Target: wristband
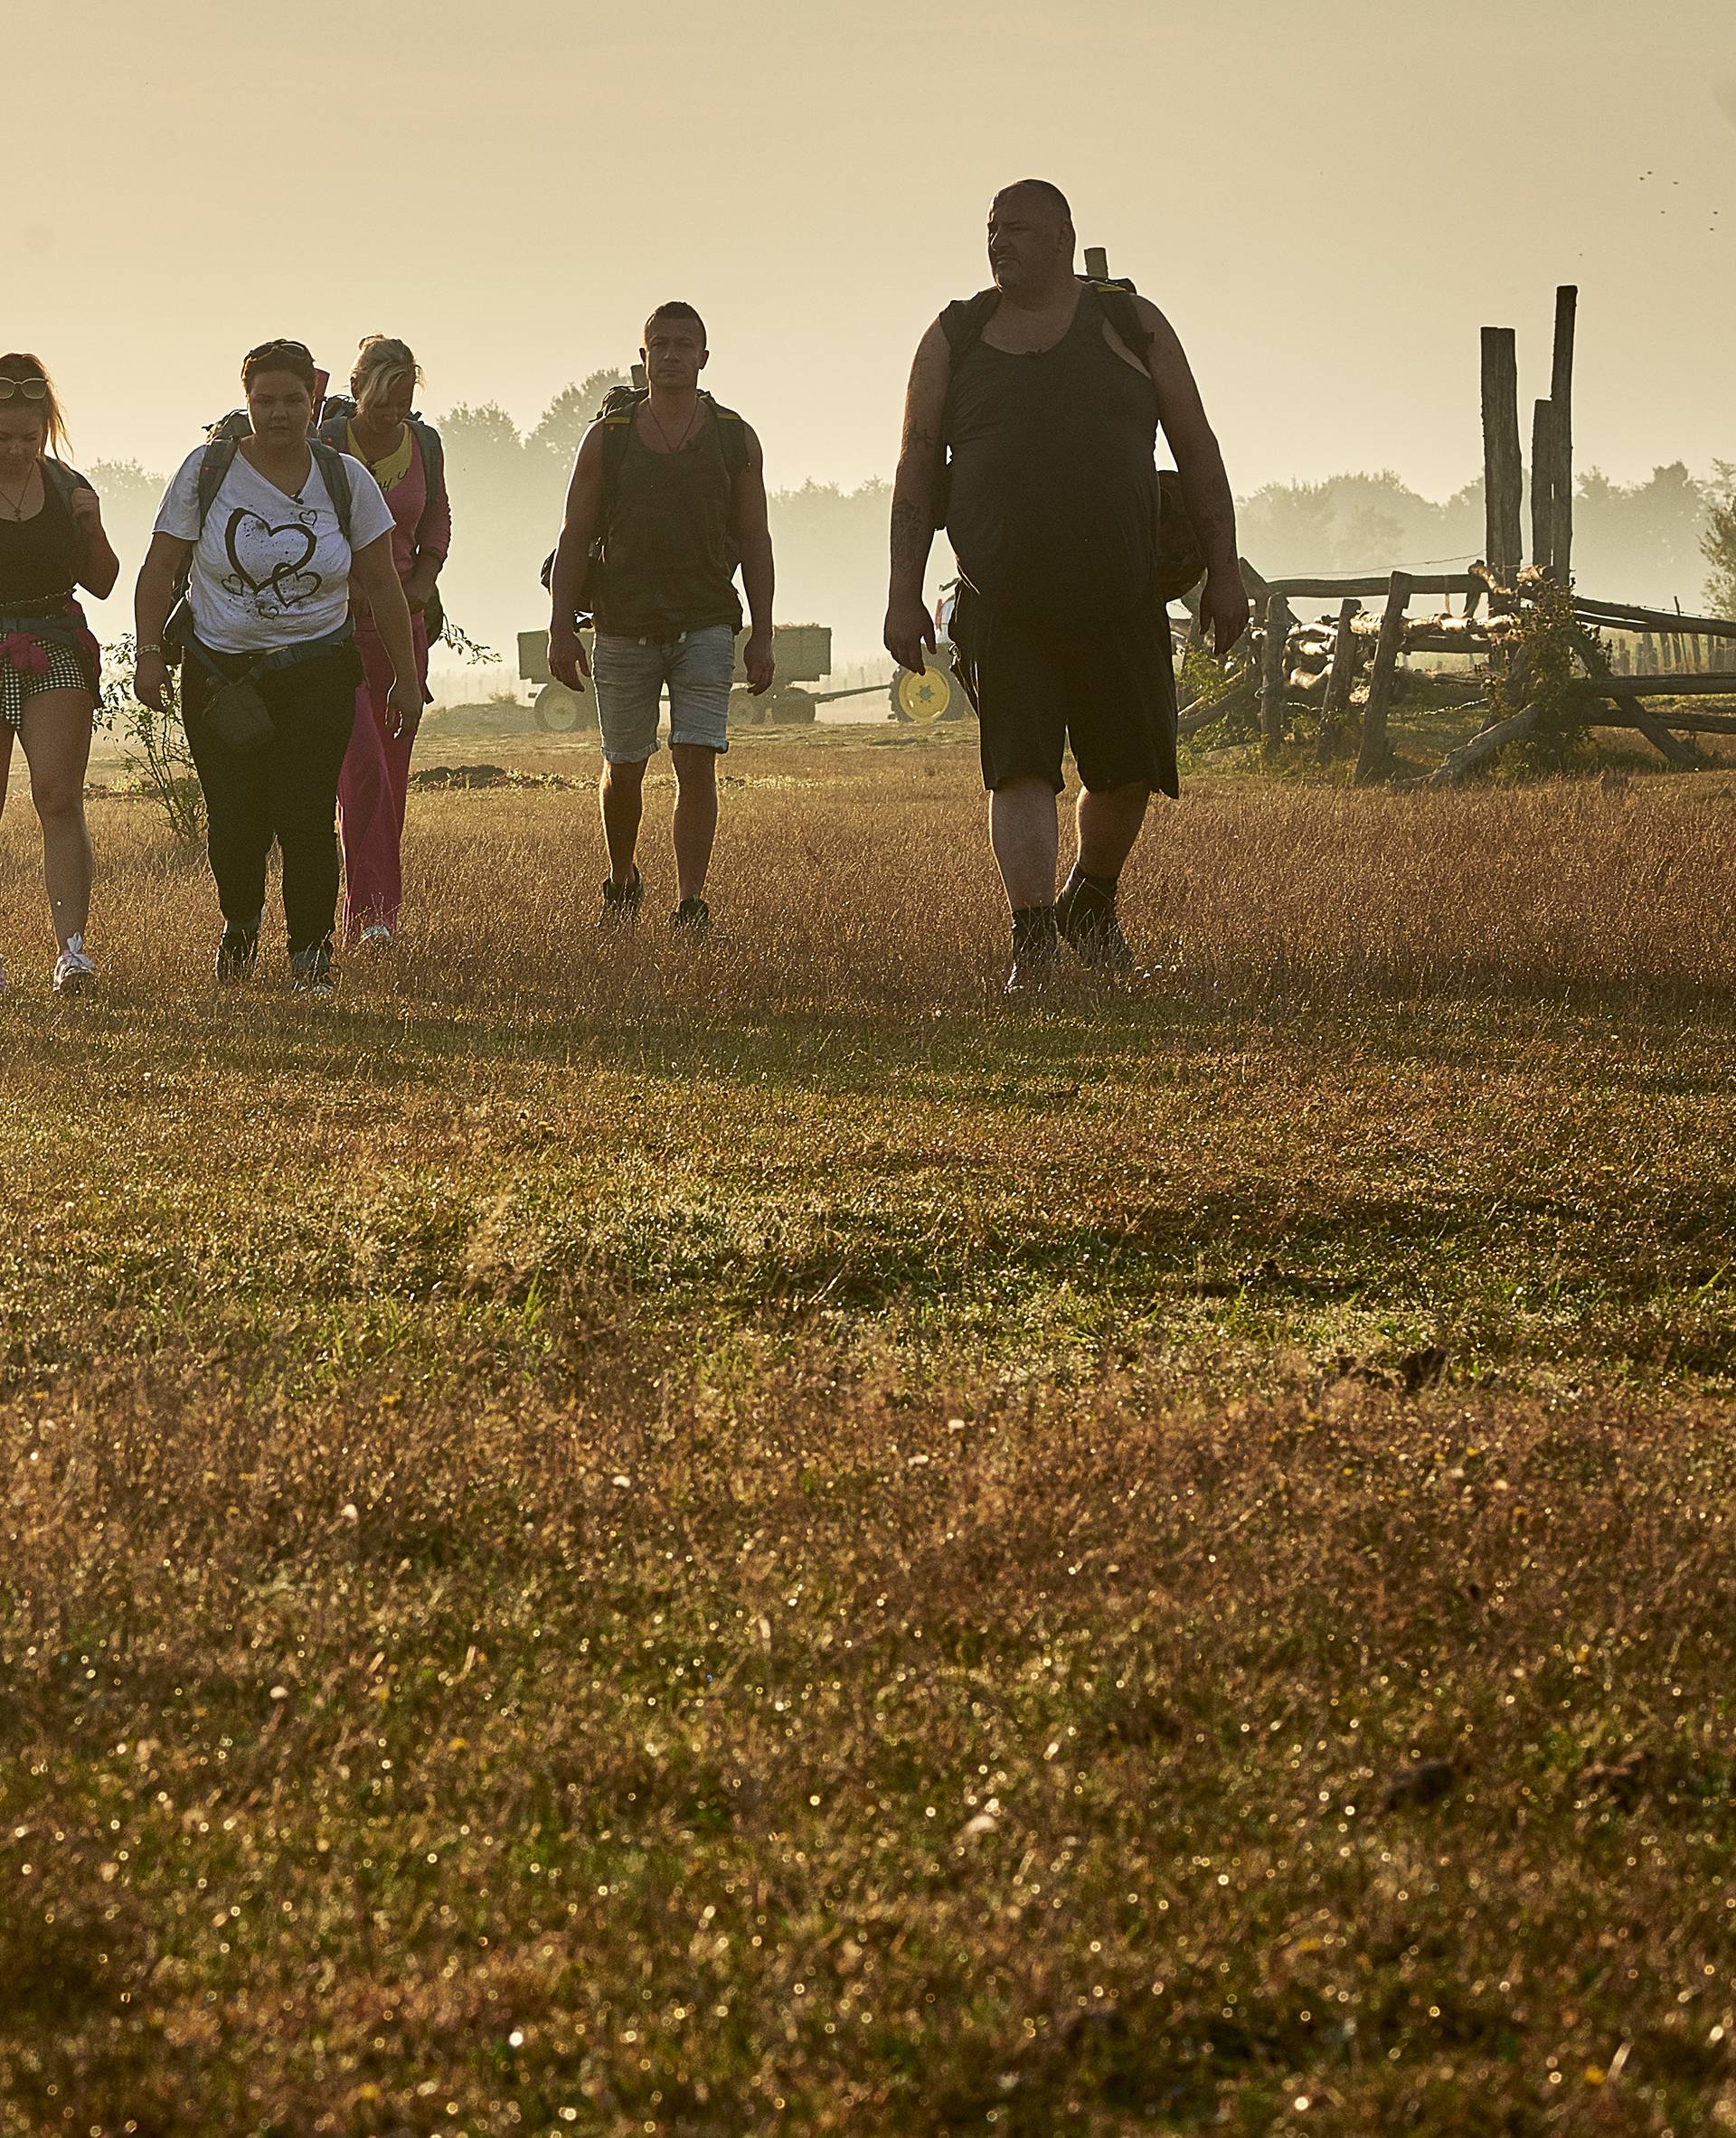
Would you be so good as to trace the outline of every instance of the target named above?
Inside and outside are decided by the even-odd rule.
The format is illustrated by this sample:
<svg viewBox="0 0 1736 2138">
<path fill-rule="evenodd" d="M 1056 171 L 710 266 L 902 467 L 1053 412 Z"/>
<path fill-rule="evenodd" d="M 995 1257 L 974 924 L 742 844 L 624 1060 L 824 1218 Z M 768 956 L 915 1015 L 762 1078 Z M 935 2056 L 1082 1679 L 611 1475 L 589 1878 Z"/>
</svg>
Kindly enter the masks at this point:
<svg viewBox="0 0 1736 2138">
<path fill-rule="evenodd" d="M 140 655 L 161 655 L 165 651 L 162 643 L 143 643 L 135 647 L 137 654 Z"/>
</svg>

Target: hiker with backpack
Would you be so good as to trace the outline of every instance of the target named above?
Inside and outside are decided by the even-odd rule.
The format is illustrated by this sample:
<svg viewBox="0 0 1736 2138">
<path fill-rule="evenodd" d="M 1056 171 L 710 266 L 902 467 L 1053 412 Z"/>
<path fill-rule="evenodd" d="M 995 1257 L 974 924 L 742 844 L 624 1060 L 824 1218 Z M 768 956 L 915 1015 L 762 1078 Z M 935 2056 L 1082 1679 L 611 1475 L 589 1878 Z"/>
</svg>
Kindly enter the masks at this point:
<svg viewBox="0 0 1736 2138">
<path fill-rule="evenodd" d="M 328 994 L 338 886 L 335 796 L 363 674 L 351 616 L 351 581 L 369 606 L 394 671 L 388 711 L 399 723 L 415 721 L 422 709 L 410 615 L 392 556 L 393 515 L 373 476 L 356 461 L 310 434 L 324 381 L 304 344 L 277 339 L 250 351 L 241 369 L 247 407 L 222 420 L 183 464 L 166 491 L 136 590 L 137 698 L 160 712 L 171 706 L 170 652 L 182 664 L 182 717 L 207 805 L 209 856 L 224 920 L 214 960 L 219 980 L 245 979 L 257 967 L 270 844 L 279 844 L 290 972 L 297 992 Z"/>
<path fill-rule="evenodd" d="M 946 526 L 962 576 L 950 632 L 960 674 L 978 712 L 992 843 L 1012 912 L 1014 951 L 1008 994 L 1039 993 L 1055 971 L 1063 941 L 1089 965 L 1116 971 L 1132 962 L 1117 912 L 1117 887 L 1155 789 L 1177 794 L 1175 684 L 1165 603 L 1160 554 L 1173 539 L 1158 520 L 1162 493 L 1153 455 L 1160 422 L 1180 473 L 1179 494 L 1205 577 L 1203 613 L 1220 656 L 1242 635 L 1249 614 L 1236 550 L 1233 503 L 1222 460 L 1181 344 L 1160 311 L 1125 285 L 1081 281 L 1074 272 L 1075 233 L 1065 197 L 1047 181 L 1024 180 L 995 196 L 987 228 L 993 287 L 947 307 L 921 339 L 910 377 L 892 506 L 886 647 L 901 665 L 919 673 L 936 639 L 923 589 L 934 529 Z M 1069 745 L 1080 776 L 1077 862 L 1057 899 L 1057 797 Z"/>
<path fill-rule="evenodd" d="M 443 627 L 437 583 L 450 545 L 451 518 L 440 436 L 411 406 L 422 378 L 412 352 L 402 341 L 374 334 L 362 343 L 351 378 L 351 398 L 327 397 L 318 433 L 327 444 L 360 461 L 374 477 L 393 513 L 392 556 L 410 610 L 418 686 L 426 703 L 429 647 Z M 374 946 L 389 946 L 396 931 L 401 898 L 401 851 L 410 757 L 420 716 L 398 721 L 389 706 L 394 671 L 381 634 L 365 603 L 356 605 L 356 645 L 366 673 L 337 792 L 344 881 L 343 938 Z"/>
<path fill-rule="evenodd" d="M 549 655 L 550 673 L 574 692 L 594 670 L 604 758 L 599 798 L 609 862 L 599 926 L 637 919 L 645 887 L 635 857 L 642 815 L 645 768 L 656 749 L 659 700 L 666 686 L 670 703 L 670 746 L 678 790 L 673 826 L 678 900 L 670 925 L 678 937 L 703 938 L 712 920 L 704 892 L 717 822 L 716 759 L 728 749 L 728 705 L 741 608 L 733 582 L 738 561 L 753 622 L 743 656 L 750 687 L 757 695 L 770 689 L 774 569 L 760 444 L 750 426 L 698 388 L 708 354 L 704 325 L 693 306 L 675 301 L 658 306 L 644 327 L 645 390 L 616 390 L 580 444 L 568 493 L 564 523 L 549 576 L 552 607 Z M 587 661 L 579 625 L 595 618 L 594 664 Z"/>
<path fill-rule="evenodd" d="M 90 846 L 83 812 L 83 789 L 99 683 L 100 653 L 75 596 L 80 586 L 104 598 L 118 577 L 118 562 L 103 528 L 99 498 L 90 484 L 59 457 L 67 449 L 62 417 L 52 381 L 40 360 L 26 353 L 0 354 L 0 808 L 4 808 L 14 737 L 23 746 L 42 835 L 44 872 L 57 951 L 52 986 L 60 996 L 83 993 L 95 980 L 95 967 L 83 945 L 93 876 Z M 0 958 L 0 990 L 7 984 L 5 960 Z"/>
</svg>

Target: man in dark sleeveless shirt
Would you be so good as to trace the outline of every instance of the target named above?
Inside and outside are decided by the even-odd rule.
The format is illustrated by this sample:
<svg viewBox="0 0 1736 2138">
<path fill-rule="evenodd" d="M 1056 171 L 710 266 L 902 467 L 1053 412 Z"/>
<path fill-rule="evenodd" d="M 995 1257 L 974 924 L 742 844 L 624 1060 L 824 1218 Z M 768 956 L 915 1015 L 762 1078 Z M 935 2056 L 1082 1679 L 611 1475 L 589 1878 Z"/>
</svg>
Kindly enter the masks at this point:
<svg viewBox="0 0 1736 2138">
<path fill-rule="evenodd" d="M 1074 274 L 1075 233 L 1065 197 L 1045 181 L 1025 180 L 998 194 L 989 212 L 989 259 L 998 300 L 956 361 L 946 314 L 923 336 L 911 373 L 892 516 L 892 574 L 884 643 L 901 665 L 918 671 L 936 639 L 922 592 L 948 446 L 952 451 L 945 522 L 962 574 L 951 634 L 978 711 L 992 843 L 1014 917 L 1013 994 L 1038 991 L 1053 972 L 1063 939 L 1088 963 L 1114 967 L 1129 962 L 1115 910 L 1118 880 L 1142 825 L 1153 789 L 1176 794 L 1175 675 L 1165 609 L 1156 590 L 1156 427 L 1164 428 L 1208 569 L 1203 614 L 1222 655 L 1245 630 L 1249 611 L 1236 552 L 1233 504 L 1222 461 L 1180 341 L 1155 305 L 1132 298 L 1149 344 L 1142 359 L 1116 332 L 1100 298 Z M 1077 862 L 1057 902 L 1057 796 L 1069 744 L 1080 774 Z"/>
<path fill-rule="evenodd" d="M 593 537 L 602 533 L 606 556 L 596 597 L 594 665 L 603 749 L 601 807 L 610 866 L 603 889 L 602 924 L 637 918 L 644 885 L 635 861 L 646 767 L 657 747 L 658 702 L 666 687 L 670 704 L 670 748 L 678 787 L 673 833 L 680 899 L 671 921 L 678 936 L 703 937 L 711 922 L 704 890 L 717 823 L 716 759 L 728 749 L 728 706 L 741 607 L 733 584 L 738 558 L 753 621 L 743 658 L 750 689 L 760 694 L 772 682 L 771 625 L 774 572 L 760 447 L 753 430 L 697 386 L 708 356 L 703 323 L 691 305 L 661 304 L 646 325 L 642 354 L 649 383 L 608 474 L 604 422 L 592 424 L 577 456 L 552 579 L 551 673 L 577 692 L 590 672 L 575 618 Z"/>
</svg>

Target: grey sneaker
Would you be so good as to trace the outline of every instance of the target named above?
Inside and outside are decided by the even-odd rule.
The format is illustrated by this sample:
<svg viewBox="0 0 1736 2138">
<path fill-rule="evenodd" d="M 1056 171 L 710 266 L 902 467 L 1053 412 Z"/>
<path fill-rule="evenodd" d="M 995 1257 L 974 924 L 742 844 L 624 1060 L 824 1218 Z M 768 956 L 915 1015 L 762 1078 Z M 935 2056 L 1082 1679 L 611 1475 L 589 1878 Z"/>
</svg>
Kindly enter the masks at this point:
<svg viewBox="0 0 1736 2138">
<path fill-rule="evenodd" d="M 306 950 L 290 954 L 293 991 L 298 994 L 329 995 L 335 991 L 331 975 L 332 951 L 330 941 L 326 940 Z"/>
<path fill-rule="evenodd" d="M 71 997 L 88 993 L 96 985 L 97 967 L 84 949 L 81 935 L 71 937 L 53 967 L 52 988 L 56 996 Z"/>
</svg>

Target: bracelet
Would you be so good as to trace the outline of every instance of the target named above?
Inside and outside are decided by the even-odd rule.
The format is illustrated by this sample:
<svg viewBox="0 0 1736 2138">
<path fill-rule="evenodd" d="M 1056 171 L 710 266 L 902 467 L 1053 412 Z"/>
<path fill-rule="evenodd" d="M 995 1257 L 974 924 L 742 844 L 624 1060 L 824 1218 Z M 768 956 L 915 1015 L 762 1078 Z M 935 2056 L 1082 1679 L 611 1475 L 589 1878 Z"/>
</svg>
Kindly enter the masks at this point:
<svg viewBox="0 0 1736 2138">
<path fill-rule="evenodd" d="M 162 643 L 143 643 L 137 645 L 136 651 L 138 655 L 161 655 L 165 651 Z"/>
</svg>

